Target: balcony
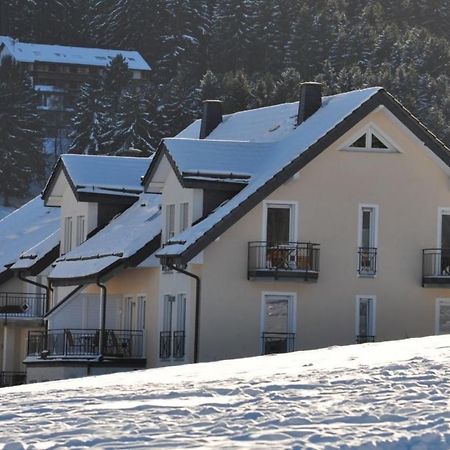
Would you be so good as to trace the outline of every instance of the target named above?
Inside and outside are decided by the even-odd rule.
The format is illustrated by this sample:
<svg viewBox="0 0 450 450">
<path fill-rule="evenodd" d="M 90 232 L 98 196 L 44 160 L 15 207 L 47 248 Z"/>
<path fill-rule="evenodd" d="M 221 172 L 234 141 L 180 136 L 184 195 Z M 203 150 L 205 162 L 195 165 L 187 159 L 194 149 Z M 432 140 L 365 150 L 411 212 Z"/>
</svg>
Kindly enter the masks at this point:
<svg viewBox="0 0 450 450">
<path fill-rule="evenodd" d="M 422 259 L 422 286 L 429 285 L 450 285 L 450 249 L 432 248 L 430 249 L 424 249 Z"/>
<path fill-rule="evenodd" d="M 262 332 L 262 351 L 264 355 L 271 354 L 285 353 L 294 351 L 295 333 L 280 333 Z"/>
<path fill-rule="evenodd" d="M 4 371 L 0 371 L 0 388 L 4 387 L 8 387 L 12 386 L 21 385 L 26 383 L 26 373 L 24 372 L 16 372 Z"/>
<path fill-rule="evenodd" d="M 258 242 L 249 242 L 248 247 L 248 279 L 261 278 L 273 278 L 276 280 L 282 278 L 298 278 L 306 281 L 311 280 L 317 280 L 319 272 L 319 261 L 320 251 L 319 244 L 310 243 L 294 242 L 279 244 L 270 244 L 266 242 L 260 241 Z"/>
<path fill-rule="evenodd" d="M 42 318 L 44 315 L 46 307 L 46 294 L 28 294 L 22 293 L 0 292 L 0 317 L 4 319 L 10 318 L 19 319 L 25 318 L 27 319 L 34 318 Z"/>
<path fill-rule="evenodd" d="M 66 330 L 50 330 L 46 332 L 29 331 L 28 340 L 27 356 L 38 357 L 45 359 L 58 358 L 90 358 L 97 357 L 100 353 L 99 345 L 100 337 L 100 330 L 64 329 Z M 116 358 L 143 358 L 143 331 L 121 330 L 111 330 L 109 329 L 105 331 L 105 342 L 103 352 L 103 357 Z"/>
<path fill-rule="evenodd" d="M 374 343 L 375 341 L 375 336 L 367 335 L 359 335 L 357 336 L 356 337 L 356 342 L 357 344 L 370 343 Z"/>
<path fill-rule="evenodd" d="M 183 359 L 185 355 L 185 331 L 164 331 L 160 333 L 160 359 L 165 360 L 172 359 Z"/>
<path fill-rule="evenodd" d="M 359 247 L 358 250 L 358 274 L 363 277 L 372 277 L 376 275 L 377 269 L 377 248 L 365 247 Z"/>
</svg>

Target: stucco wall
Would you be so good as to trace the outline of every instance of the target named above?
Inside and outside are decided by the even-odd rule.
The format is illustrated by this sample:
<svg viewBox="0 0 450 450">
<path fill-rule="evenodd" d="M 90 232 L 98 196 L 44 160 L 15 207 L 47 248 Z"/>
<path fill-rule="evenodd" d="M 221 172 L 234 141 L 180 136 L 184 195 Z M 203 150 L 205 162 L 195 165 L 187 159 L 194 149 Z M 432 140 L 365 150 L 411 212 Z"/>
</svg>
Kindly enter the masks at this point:
<svg viewBox="0 0 450 450">
<path fill-rule="evenodd" d="M 394 339 L 435 334 L 435 298 L 450 297 L 450 288 L 421 288 L 422 249 L 436 246 L 437 235 L 438 207 L 450 207 L 449 178 L 433 156 L 405 129 L 383 110 L 373 113 L 308 165 L 295 177 L 275 191 L 267 200 L 298 201 L 298 241 L 320 243 L 320 274 L 317 283 L 297 281 L 247 281 L 247 242 L 262 239 L 263 205 L 259 204 L 204 251 L 204 263 L 202 268 L 201 360 L 210 360 L 259 354 L 260 350 L 262 292 L 292 292 L 297 294 L 296 334 L 295 349 L 306 349 L 338 344 L 349 344 L 355 341 L 356 295 L 376 295 L 376 340 Z M 357 272 L 358 207 L 362 203 L 379 204 L 378 271 L 375 278 L 359 278 Z M 340 151 L 357 129 L 361 129 L 372 120 L 397 146 L 401 153 L 375 153 Z"/>
</svg>

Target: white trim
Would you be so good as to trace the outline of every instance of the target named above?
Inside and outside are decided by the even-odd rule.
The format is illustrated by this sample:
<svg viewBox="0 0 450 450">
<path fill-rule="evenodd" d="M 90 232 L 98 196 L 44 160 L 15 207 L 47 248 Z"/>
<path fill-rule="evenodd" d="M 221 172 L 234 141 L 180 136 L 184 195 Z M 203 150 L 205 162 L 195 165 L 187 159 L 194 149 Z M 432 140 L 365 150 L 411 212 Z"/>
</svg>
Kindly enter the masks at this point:
<svg viewBox="0 0 450 450">
<path fill-rule="evenodd" d="M 261 294 L 261 300 L 260 323 L 260 337 L 265 330 L 265 308 L 266 298 L 272 296 L 286 297 L 288 301 L 288 328 L 287 332 L 296 334 L 297 316 L 297 292 L 284 292 L 262 291 Z M 260 338 L 260 354 L 264 353 L 263 352 L 263 344 Z M 295 346 L 295 340 L 294 343 Z"/>
<path fill-rule="evenodd" d="M 359 313 L 359 307 L 361 299 L 368 299 L 372 301 L 373 305 L 372 310 L 372 314 L 370 326 L 371 327 L 370 331 L 371 331 L 373 336 L 376 336 L 376 313 L 377 297 L 374 295 L 356 295 L 355 310 L 355 337 L 359 335 L 360 320 Z"/>
<path fill-rule="evenodd" d="M 277 207 L 287 206 L 291 208 L 292 212 L 290 227 L 290 239 L 295 242 L 299 240 L 298 232 L 299 214 L 299 205 L 298 201 L 271 200 L 264 200 L 263 203 L 262 226 L 261 231 L 262 229 L 261 241 L 267 241 L 267 211 L 269 207 L 273 206 Z"/>
<path fill-rule="evenodd" d="M 374 216 L 375 214 L 374 221 L 374 248 L 378 248 L 378 238 L 379 216 L 379 204 L 361 203 L 358 206 L 358 223 L 357 246 L 358 248 L 362 246 L 362 217 L 363 209 L 370 208 L 374 210 Z"/>
<path fill-rule="evenodd" d="M 440 329 L 440 308 L 443 304 L 447 306 L 450 306 L 450 298 L 436 298 L 435 309 L 435 332 L 436 336 L 441 334 Z"/>
<path fill-rule="evenodd" d="M 389 137 L 373 122 L 370 122 L 363 127 L 358 129 L 358 131 L 354 132 L 351 136 L 345 143 L 340 150 L 343 151 L 359 152 L 382 153 L 403 153 L 399 150 L 399 146 L 393 144 L 393 140 Z M 386 149 L 380 148 L 372 148 L 372 135 L 374 135 L 382 141 L 387 147 Z M 366 147 L 353 147 L 352 144 L 363 135 L 366 135 Z"/>
</svg>

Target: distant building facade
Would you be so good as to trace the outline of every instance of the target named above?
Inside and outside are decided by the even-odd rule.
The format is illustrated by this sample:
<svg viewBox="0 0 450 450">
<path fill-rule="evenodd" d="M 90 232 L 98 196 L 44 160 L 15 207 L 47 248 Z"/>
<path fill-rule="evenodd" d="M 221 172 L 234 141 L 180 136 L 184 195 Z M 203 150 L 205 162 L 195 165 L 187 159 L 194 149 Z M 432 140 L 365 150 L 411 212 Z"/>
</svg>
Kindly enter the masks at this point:
<svg viewBox="0 0 450 450">
<path fill-rule="evenodd" d="M 103 74 L 107 65 L 118 55 L 122 55 L 128 64 L 134 80 L 144 80 L 151 69 L 149 65 L 137 51 L 128 51 L 51 45 L 43 44 L 25 43 L 7 36 L 0 36 L 0 63 L 6 57 L 10 57 L 19 64 L 29 73 L 33 87 L 40 95 L 40 108 L 45 127 L 44 132 L 44 144 L 46 152 L 56 161 L 59 155 L 66 152 L 70 144 L 68 136 L 70 132 L 69 125 L 71 115 L 78 92 L 82 84 L 98 77 Z"/>
</svg>

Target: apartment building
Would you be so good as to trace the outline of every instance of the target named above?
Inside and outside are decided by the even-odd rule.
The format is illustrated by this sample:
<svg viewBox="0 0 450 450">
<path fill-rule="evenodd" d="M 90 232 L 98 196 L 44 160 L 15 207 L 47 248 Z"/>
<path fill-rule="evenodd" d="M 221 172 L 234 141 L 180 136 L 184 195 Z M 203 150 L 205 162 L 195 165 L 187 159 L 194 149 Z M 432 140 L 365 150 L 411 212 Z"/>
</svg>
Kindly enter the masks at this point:
<svg viewBox="0 0 450 450">
<path fill-rule="evenodd" d="M 35 338 L 27 360 L 28 382 L 145 367 L 155 367 L 394 339 L 450 332 L 450 281 L 448 237 L 450 209 L 450 153 L 447 147 L 384 89 L 377 87 L 324 97 L 319 83 L 304 83 L 300 101 L 223 116 L 220 101 L 206 101 L 204 115 L 174 138 L 164 139 L 152 160 L 133 174 L 137 183 L 143 174 L 141 192 L 101 230 L 57 259 L 49 276 L 55 298 L 48 318 L 48 331 Z M 72 204 L 62 193 L 74 191 L 69 181 L 50 182 L 43 195 L 47 206 L 57 197 L 62 215 L 75 217 L 82 202 L 82 190 Z M 74 229 L 62 223 L 61 243 Z"/>
</svg>

